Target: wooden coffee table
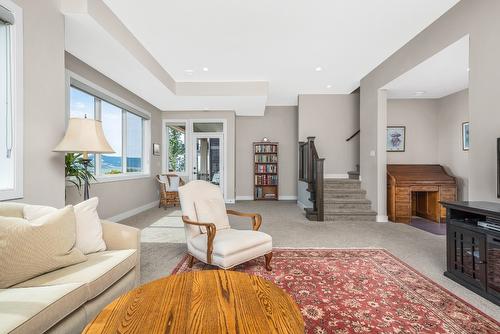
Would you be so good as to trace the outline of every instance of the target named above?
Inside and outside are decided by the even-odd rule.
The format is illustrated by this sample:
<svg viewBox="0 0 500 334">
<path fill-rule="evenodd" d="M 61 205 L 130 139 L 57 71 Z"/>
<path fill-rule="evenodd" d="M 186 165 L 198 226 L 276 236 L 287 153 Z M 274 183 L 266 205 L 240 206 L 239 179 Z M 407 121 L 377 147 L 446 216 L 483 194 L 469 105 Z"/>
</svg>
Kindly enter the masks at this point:
<svg viewBox="0 0 500 334">
<path fill-rule="evenodd" d="M 83 333 L 253 333 L 304 333 L 304 322 L 298 307 L 291 297 L 273 283 L 256 276 L 233 271 L 211 270 L 178 274 L 154 281 L 139 287 L 121 296 L 106 307 L 85 329 Z"/>
</svg>

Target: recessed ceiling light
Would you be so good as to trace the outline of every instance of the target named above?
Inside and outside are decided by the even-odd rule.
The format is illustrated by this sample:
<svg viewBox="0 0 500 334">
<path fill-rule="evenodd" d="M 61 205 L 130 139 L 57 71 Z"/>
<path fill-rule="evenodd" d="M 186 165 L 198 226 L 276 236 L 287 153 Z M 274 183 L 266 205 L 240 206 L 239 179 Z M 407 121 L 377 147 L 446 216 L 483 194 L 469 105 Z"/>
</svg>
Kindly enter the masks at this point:
<svg viewBox="0 0 500 334">
<path fill-rule="evenodd" d="M 184 70 L 185 74 L 190 75 L 192 75 L 194 72 L 195 71 L 191 69 L 188 69 Z"/>
<path fill-rule="evenodd" d="M 315 68 L 315 71 L 318 72 L 323 71 L 323 68 L 320 66 L 319 66 Z"/>
<path fill-rule="evenodd" d="M 201 69 L 205 72 L 208 72 L 208 68 L 207 67 L 203 67 L 203 69 Z"/>
<path fill-rule="evenodd" d="M 331 86 L 330 84 L 325 87 L 329 89 L 332 88 L 332 84 Z"/>
<path fill-rule="evenodd" d="M 423 91 L 417 91 L 416 90 L 415 95 L 420 96 L 425 94 L 427 92 Z"/>
</svg>

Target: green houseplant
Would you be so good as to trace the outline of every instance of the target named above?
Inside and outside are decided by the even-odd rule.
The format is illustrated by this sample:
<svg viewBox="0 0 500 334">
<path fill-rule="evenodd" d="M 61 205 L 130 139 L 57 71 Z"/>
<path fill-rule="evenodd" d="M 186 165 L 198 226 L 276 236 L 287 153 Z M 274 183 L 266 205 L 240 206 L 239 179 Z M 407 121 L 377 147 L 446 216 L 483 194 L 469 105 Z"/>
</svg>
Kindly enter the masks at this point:
<svg viewBox="0 0 500 334">
<path fill-rule="evenodd" d="M 79 193 L 85 180 L 91 181 L 92 180 L 96 180 L 94 176 L 90 171 L 85 169 L 83 162 L 83 158 L 81 153 L 67 153 L 65 156 L 65 176 L 67 181 L 73 184 L 77 187 Z M 92 169 L 93 165 L 92 163 L 89 163 L 89 168 Z"/>
</svg>

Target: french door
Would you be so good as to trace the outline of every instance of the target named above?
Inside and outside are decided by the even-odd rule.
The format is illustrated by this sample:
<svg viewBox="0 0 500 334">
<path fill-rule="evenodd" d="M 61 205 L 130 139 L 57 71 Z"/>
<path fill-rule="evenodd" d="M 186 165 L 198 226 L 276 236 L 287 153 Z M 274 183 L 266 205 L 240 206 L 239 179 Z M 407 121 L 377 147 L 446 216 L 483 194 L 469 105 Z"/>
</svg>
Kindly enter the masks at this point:
<svg viewBox="0 0 500 334">
<path fill-rule="evenodd" d="M 192 163 L 191 180 L 203 180 L 219 186 L 224 193 L 224 168 L 223 164 L 224 160 L 224 148 L 223 135 L 219 133 L 215 134 L 199 133 L 201 134 L 194 134 L 192 142 L 192 153 L 193 151 Z"/>
</svg>

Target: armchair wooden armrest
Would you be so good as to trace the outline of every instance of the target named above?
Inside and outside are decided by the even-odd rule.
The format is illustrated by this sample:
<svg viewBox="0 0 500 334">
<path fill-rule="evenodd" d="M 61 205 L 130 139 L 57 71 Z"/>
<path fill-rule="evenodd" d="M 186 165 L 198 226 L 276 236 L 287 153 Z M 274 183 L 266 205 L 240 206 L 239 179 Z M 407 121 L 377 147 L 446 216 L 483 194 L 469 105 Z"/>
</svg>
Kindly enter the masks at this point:
<svg viewBox="0 0 500 334">
<path fill-rule="evenodd" d="M 191 220 L 186 216 L 182 216 L 182 221 L 186 224 L 205 227 L 207 231 L 207 263 L 210 264 L 212 263 L 213 241 L 215 237 L 216 233 L 216 228 L 215 224 L 211 223 L 196 222 Z"/>
<path fill-rule="evenodd" d="M 232 210 L 227 210 L 227 214 L 232 215 L 243 217 L 247 217 L 252 219 L 252 226 L 254 231 L 258 231 L 262 223 L 262 217 L 260 214 L 256 213 L 244 213 Z"/>
</svg>

